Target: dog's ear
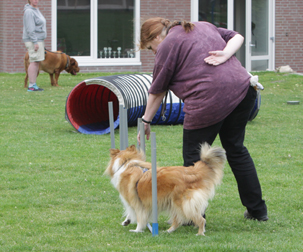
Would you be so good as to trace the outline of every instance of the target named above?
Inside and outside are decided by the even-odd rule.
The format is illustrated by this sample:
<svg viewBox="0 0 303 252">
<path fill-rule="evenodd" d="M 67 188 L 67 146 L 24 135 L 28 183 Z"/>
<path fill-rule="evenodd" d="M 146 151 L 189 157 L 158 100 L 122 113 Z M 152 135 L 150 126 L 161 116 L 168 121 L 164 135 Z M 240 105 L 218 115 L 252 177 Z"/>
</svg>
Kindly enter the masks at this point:
<svg viewBox="0 0 303 252">
<path fill-rule="evenodd" d="M 127 148 L 129 151 L 136 151 L 136 146 L 134 145 L 132 145 Z"/>
<path fill-rule="evenodd" d="M 111 157 L 115 157 L 117 155 L 119 155 L 117 154 L 121 151 L 118 149 L 110 149 L 110 155 Z"/>
<path fill-rule="evenodd" d="M 74 58 L 70 58 L 70 64 L 71 66 L 75 65 L 76 60 Z"/>
</svg>

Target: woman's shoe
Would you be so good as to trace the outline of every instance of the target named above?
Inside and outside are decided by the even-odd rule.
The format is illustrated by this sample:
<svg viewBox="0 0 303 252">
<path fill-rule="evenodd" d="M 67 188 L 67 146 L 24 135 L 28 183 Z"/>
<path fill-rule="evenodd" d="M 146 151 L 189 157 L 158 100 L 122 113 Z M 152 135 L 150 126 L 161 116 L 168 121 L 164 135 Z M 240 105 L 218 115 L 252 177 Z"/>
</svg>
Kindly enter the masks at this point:
<svg viewBox="0 0 303 252">
<path fill-rule="evenodd" d="M 268 220 L 268 216 L 266 215 L 258 217 L 256 217 L 252 216 L 247 210 L 244 212 L 244 218 L 251 220 L 266 221 Z"/>
</svg>

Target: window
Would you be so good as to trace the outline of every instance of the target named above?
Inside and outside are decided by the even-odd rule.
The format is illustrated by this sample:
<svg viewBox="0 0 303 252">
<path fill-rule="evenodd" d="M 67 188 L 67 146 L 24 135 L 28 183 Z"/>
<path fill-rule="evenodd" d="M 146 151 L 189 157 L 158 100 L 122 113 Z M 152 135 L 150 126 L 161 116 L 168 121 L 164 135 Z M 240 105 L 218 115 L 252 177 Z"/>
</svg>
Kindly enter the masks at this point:
<svg viewBox="0 0 303 252">
<path fill-rule="evenodd" d="M 90 0 L 58 0 L 57 11 L 57 50 L 60 50 L 72 56 L 91 56 L 90 39 L 91 41 L 90 32 Z"/>
<path fill-rule="evenodd" d="M 218 1 L 210 0 L 199 0 L 199 21 L 206 21 L 211 23 L 217 26 L 218 27 L 227 28 L 227 0 L 216 0 Z"/>
<path fill-rule="evenodd" d="M 55 5 L 56 15 L 54 15 L 56 22 L 52 28 L 56 30 L 55 37 L 52 44 L 55 49 L 60 50 L 77 59 L 81 66 L 123 65 L 140 64 L 139 59 L 139 53 L 137 46 L 139 39 L 140 20 L 139 9 L 139 0 L 52 0 Z"/>
<path fill-rule="evenodd" d="M 134 7 L 134 0 L 127 0 L 123 1 L 119 0 L 98 0 L 98 46 L 99 58 L 133 58 L 135 53 L 134 36 L 134 15 L 133 11 Z"/>
</svg>

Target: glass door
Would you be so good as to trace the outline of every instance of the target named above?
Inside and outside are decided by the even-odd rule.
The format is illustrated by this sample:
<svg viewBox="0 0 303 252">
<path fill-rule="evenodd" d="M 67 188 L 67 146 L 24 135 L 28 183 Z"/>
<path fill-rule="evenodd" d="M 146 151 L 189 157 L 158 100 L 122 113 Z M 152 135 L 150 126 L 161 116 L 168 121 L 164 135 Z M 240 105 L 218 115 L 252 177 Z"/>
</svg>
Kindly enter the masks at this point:
<svg viewBox="0 0 303 252">
<path fill-rule="evenodd" d="M 274 39 L 271 34 L 272 34 L 272 20 L 270 17 L 271 4 L 272 0 L 246 0 L 246 26 L 245 43 L 246 57 L 245 66 L 248 71 L 263 71 L 268 69 L 273 70 L 273 47 Z"/>
</svg>

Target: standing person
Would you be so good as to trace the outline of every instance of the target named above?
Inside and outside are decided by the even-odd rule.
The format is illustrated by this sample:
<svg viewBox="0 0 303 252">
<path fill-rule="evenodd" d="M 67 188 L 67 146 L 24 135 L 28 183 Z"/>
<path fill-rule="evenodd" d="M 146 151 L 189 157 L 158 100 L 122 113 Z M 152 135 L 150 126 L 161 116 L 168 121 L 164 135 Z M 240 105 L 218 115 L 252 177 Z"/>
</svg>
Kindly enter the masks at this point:
<svg viewBox="0 0 303 252">
<path fill-rule="evenodd" d="M 183 100 L 185 116 L 183 128 L 183 152 L 184 166 L 191 166 L 200 159 L 199 154 L 200 145 L 204 142 L 212 144 L 218 134 L 223 147 L 226 151 L 227 159 L 237 181 L 240 198 L 246 209 L 244 213 L 244 218 L 262 221 L 268 220 L 266 203 L 262 198 L 261 188 L 253 161 L 247 149 L 243 144 L 245 135 L 245 128 L 255 103 L 257 92 L 250 84 L 251 77 L 234 55 L 234 54 L 242 45 L 244 38 L 237 32 L 217 27 L 207 22 L 195 22 L 177 21 L 171 22 L 166 19 L 158 17 L 146 20 L 141 27 L 141 34 L 140 49 L 150 49 L 155 55 L 155 63 L 153 73 L 153 81 L 151 85 L 145 113 L 142 119 L 148 140 L 150 133 L 150 124 L 162 101 L 168 89 L 172 90 L 176 95 Z M 140 142 L 140 133 L 137 138 Z"/>
<path fill-rule="evenodd" d="M 44 41 L 47 35 L 46 30 L 46 20 L 39 10 L 38 7 L 39 0 L 28 0 L 28 4 L 24 5 L 23 28 L 23 40 L 28 51 L 29 55 L 30 64 L 28 68 L 29 84 L 28 91 L 43 91 L 43 89 L 39 88 L 36 83 L 37 73 L 38 75 L 40 61 L 42 61 L 45 59 L 44 50 Z"/>
</svg>

